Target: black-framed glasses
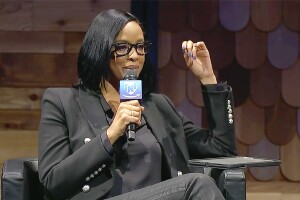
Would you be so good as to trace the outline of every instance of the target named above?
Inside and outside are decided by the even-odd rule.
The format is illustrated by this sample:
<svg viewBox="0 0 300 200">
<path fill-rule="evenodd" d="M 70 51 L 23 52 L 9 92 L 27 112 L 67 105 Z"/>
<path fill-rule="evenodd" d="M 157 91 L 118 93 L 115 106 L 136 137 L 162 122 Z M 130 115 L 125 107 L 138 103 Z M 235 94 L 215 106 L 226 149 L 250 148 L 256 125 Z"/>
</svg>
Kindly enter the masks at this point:
<svg viewBox="0 0 300 200">
<path fill-rule="evenodd" d="M 126 42 L 118 42 L 113 44 L 112 47 L 114 47 L 112 53 L 115 53 L 119 58 L 119 56 L 123 56 L 128 55 L 131 51 L 133 47 L 135 48 L 138 55 L 144 55 L 148 53 L 151 43 L 147 41 L 145 42 L 140 42 L 135 44 L 131 44 Z"/>
</svg>

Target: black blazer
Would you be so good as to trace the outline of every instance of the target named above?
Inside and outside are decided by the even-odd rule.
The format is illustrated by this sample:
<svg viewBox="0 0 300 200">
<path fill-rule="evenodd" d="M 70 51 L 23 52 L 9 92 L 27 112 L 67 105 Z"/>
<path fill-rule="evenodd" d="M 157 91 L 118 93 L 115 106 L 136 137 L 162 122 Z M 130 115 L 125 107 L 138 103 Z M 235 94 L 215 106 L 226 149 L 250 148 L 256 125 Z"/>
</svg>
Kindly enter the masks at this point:
<svg viewBox="0 0 300 200">
<path fill-rule="evenodd" d="M 114 157 L 109 155 L 104 147 L 100 136 L 108 127 L 103 106 L 104 96 L 92 94 L 83 89 L 73 88 L 50 88 L 45 90 L 42 102 L 42 113 L 39 130 L 39 178 L 45 188 L 48 198 L 57 200 L 64 199 L 87 199 L 91 200 L 104 198 L 112 186 L 112 177 L 110 171 L 114 169 Z M 194 158 L 213 157 L 235 155 L 234 126 L 231 114 L 233 109 L 231 88 L 227 86 L 220 91 L 206 90 L 202 91 L 208 119 L 209 129 L 203 129 L 196 126 L 179 112 L 177 112 L 172 102 L 166 96 L 159 94 L 151 94 L 148 98 L 143 100 L 144 111 L 143 115 L 152 132 L 162 147 L 163 159 L 162 178 L 166 179 L 177 176 L 181 173 L 189 173 L 187 159 Z"/>
</svg>

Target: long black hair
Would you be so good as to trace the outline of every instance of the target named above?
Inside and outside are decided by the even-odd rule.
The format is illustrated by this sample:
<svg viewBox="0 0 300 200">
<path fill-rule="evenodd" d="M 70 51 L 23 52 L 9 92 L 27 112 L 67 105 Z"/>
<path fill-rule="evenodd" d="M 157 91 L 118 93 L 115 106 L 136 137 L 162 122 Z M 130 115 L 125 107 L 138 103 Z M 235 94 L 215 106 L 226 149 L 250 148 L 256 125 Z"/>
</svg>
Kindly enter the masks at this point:
<svg viewBox="0 0 300 200">
<path fill-rule="evenodd" d="M 104 85 L 104 81 L 109 79 L 110 73 L 109 65 L 111 57 L 111 47 L 114 42 L 116 37 L 126 24 L 131 21 L 135 21 L 140 25 L 143 31 L 143 28 L 138 18 L 130 13 L 120 10 L 113 9 L 109 9 L 102 12 L 95 17 L 86 33 L 78 56 L 77 66 L 77 70 L 79 79 L 76 87 L 83 87 L 93 92 L 100 93 L 99 85 Z M 154 86 L 153 80 L 151 74 L 151 64 L 150 60 L 146 54 L 145 58 L 145 62 L 142 70 L 138 78 L 143 81 L 143 95 L 146 96 L 153 90 Z"/>
</svg>

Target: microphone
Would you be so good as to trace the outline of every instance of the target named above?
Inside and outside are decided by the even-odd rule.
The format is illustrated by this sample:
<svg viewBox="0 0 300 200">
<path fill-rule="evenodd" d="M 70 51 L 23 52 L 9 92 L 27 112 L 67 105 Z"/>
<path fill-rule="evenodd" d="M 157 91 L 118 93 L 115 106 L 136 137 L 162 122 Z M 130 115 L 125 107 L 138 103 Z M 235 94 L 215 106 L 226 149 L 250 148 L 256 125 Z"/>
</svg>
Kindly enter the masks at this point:
<svg viewBox="0 0 300 200">
<path fill-rule="evenodd" d="M 137 74 L 135 69 L 126 69 L 125 72 L 123 80 L 120 81 L 120 86 L 119 90 L 120 94 L 120 100 L 123 101 L 134 100 L 138 100 L 142 99 L 142 82 L 141 80 L 137 80 Z M 127 126 L 126 131 L 126 133 L 128 141 L 134 141 L 135 139 L 135 133 L 136 125 L 135 123 L 131 123 Z"/>
</svg>

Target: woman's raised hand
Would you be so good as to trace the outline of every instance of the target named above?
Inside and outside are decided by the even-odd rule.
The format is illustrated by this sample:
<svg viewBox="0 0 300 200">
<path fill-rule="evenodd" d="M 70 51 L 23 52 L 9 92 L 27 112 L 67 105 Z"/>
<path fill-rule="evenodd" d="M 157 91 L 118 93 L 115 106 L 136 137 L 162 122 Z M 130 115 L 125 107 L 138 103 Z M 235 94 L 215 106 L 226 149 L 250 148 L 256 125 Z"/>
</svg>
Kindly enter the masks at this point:
<svg viewBox="0 0 300 200">
<path fill-rule="evenodd" d="M 186 63 L 189 68 L 194 74 L 202 84 L 215 84 L 217 83 L 215 75 L 213 70 L 211 61 L 208 49 L 207 49 L 205 44 L 203 41 L 197 42 L 195 43 L 190 40 L 186 41 L 182 41 L 182 49 L 184 57 Z"/>
</svg>

